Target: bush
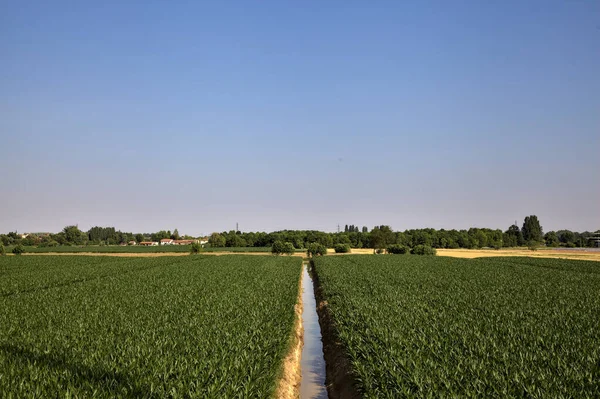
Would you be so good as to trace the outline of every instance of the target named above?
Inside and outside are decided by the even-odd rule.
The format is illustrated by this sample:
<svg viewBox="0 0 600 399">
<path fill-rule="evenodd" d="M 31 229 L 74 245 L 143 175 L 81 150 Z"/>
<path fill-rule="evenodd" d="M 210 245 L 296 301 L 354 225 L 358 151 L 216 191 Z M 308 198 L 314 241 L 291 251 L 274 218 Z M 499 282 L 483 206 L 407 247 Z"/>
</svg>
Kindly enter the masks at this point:
<svg viewBox="0 0 600 399">
<path fill-rule="evenodd" d="M 295 253 L 295 248 L 293 244 L 289 242 L 285 242 L 278 240 L 273 243 L 271 250 L 272 254 L 277 255 L 285 254 L 292 255 Z"/>
<path fill-rule="evenodd" d="M 409 250 L 406 246 L 399 244 L 392 244 L 387 247 L 387 252 L 390 254 L 405 254 L 409 252 Z"/>
<path fill-rule="evenodd" d="M 350 253 L 351 251 L 350 245 L 348 244 L 336 244 L 334 248 L 336 253 Z"/>
<path fill-rule="evenodd" d="M 190 254 L 198 254 L 204 251 L 204 249 L 200 243 L 198 242 L 194 242 L 196 243 L 192 243 L 190 247 Z"/>
<path fill-rule="evenodd" d="M 536 251 L 538 249 L 539 245 L 539 243 L 535 241 L 529 241 L 527 244 L 528 249 L 532 251 Z"/>
<path fill-rule="evenodd" d="M 379 249 L 375 249 L 374 252 L 376 254 L 384 254 L 385 252 L 386 251 L 382 248 L 377 248 Z"/>
<path fill-rule="evenodd" d="M 310 257 L 319 256 L 323 256 L 327 254 L 327 248 L 323 245 L 319 243 L 310 243 L 307 250 L 307 255 Z"/>
<path fill-rule="evenodd" d="M 25 250 L 23 246 L 19 244 L 13 248 L 12 253 L 16 255 L 20 255 L 25 252 Z"/>
<path fill-rule="evenodd" d="M 436 249 L 426 245 L 418 245 L 413 248 L 412 247 L 411 253 L 415 255 L 436 255 Z"/>
<path fill-rule="evenodd" d="M 6 253 L 6 251 L 4 245 L 0 243 L 0 256 L 4 256 Z"/>
</svg>

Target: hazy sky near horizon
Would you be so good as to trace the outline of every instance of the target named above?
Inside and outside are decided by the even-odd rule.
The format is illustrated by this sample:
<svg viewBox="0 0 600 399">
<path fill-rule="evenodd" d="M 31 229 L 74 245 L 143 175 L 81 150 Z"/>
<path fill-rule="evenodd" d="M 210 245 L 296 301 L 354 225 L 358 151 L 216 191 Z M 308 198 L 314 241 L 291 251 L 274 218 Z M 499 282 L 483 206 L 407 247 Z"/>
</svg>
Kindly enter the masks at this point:
<svg viewBox="0 0 600 399">
<path fill-rule="evenodd" d="M 567 0 L 563 1 L 397 1 L 133 2 L 11 1 L 0 4 L 0 232 L 57 231 L 67 224 L 113 226 L 124 231 L 145 232 L 175 228 L 192 235 L 233 229 L 238 221 L 242 230 L 315 229 L 334 232 L 338 224 L 374 225 L 389 224 L 396 230 L 421 227 L 450 228 L 487 227 L 503 229 L 531 214 L 537 214 L 545 231 L 565 228 L 579 231 L 600 229 L 600 1 Z"/>
</svg>

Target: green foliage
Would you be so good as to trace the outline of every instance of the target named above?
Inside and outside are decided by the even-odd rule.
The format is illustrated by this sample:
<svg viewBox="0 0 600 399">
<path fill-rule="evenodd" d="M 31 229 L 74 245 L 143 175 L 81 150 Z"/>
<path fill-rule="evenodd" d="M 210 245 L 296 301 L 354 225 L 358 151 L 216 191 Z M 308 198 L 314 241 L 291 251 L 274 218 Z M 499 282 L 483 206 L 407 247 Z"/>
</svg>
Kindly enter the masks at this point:
<svg viewBox="0 0 600 399">
<path fill-rule="evenodd" d="M 522 229 L 523 238 L 525 242 L 535 241 L 536 242 L 543 242 L 543 234 L 542 227 L 536 215 L 526 216 L 525 218 Z"/>
<path fill-rule="evenodd" d="M 307 253 L 308 257 L 323 256 L 327 254 L 327 248 L 323 245 L 319 243 L 313 243 L 308 246 Z"/>
<path fill-rule="evenodd" d="M 66 226 L 63 230 L 64 235 L 67 242 L 72 244 L 81 245 L 87 240 L 88 236 L 87 234 L 82 232 L 76 225 L 71 226 Z"/>
<path fill-rule="evenodd" d="M 348 244 L 336 244 L 334 248 L 336 254 L 337 253 L 350 253 L 351 251 L 350 245 Z"/>
<path fill-rule="evenodd" d="M 529 241 L 527 244 L 528 249 L 532 251 L 536 251 L 539 247 L 539 242 L 535 241 L 531 240 L 533 241 Z"/>
<path fill-rule="evenodd" d="M 551 247 L 557 247 L 560 245 L 560 241 L 556 232 L 552 231 L 545 233 L 544 238 L 546 246 Z"/>
<path fill-rule="evenodd" d="M 208 240 L 209 245 L 212 247 L 225 247 L 226 243 L 226 239 L 220 234 L 215 232 L 211 234 Z"/>
<path fill-rule="evenodd" d="M 295 248 L 293 244 L 289 242 L 275 241 L 271 249 L 271 253 L 275 255 L 279 255 L 284 254 L 293 255 L 295 252 Z"/>
<path fill-rule="evenodd" d="M 416 255 L 436 255 L 437 252 L 436 249 L 429 246 L 423 245 L 418 245 L 411 249 L 411 254 Z"/>
<path fill-rule="evenodd" d="M 31 397 L 126 398 L 264 398 L 273 397 L 282 362 L 288 348 L 295 318 L 294 309 L 298 294 L 301 259 L 230 255 L 217 257 L 185 257 L 129 258 L 69 256 L 53 257 L 6 257 L 0 259 L 0 266 L 10 277 L 0 279 L 0 397 L 23 398 Z"/>
<path fill-rule="evenodd" d="M 393 256 L 375 257 L 343 256 L 315 259 L 314 269 L 320 283 L 321 300 L 327 301 L 336 342 L 346 356 L 360 397 L 373 398 L 443 397 L 498 398 L 585 398 L 600 397 L 600 380 L 598 374 L 600 331 L 598 324 L 600 273 L 597 262 L 528 258 L 503 258 L 457 259 L 442 257 Z"/>
<path fill-rule="evenodd" d="M 24 247 L 20 244 L 18 245 L 17 245 L 12 249 L 12 253 L 15 255 L 20 255 L 25 252 L 25 251 Z"/>
<path fill-rule="evenodd" d="M 409 252 L 409 248 L 403 245 L 399 244 L 392 244 L 387 247 L 387 253 L 392 254 L 406 254 Z"/>
<path fill-rule="evenodd" d="M 195 242 L 190 245 L 190 254 L 198 254 L 202 252 L 204 252 L 204 248 L 202 246 L 199 242 Z"/>
<path fill-rule="evenodd" d="M 6 251 L 4 245 L 0 243 L 0 256 L 4 256 L 6 253 Z"/>
</svg>

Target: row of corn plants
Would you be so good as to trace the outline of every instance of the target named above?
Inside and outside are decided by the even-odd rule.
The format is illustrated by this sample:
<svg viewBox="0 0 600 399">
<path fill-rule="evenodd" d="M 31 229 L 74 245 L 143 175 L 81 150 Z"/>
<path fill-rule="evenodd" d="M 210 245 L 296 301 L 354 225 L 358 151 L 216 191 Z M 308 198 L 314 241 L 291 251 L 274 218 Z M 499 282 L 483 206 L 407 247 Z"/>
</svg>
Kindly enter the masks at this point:
<svg viewBox="0 0 600 399">
<path fill-rule="evenodd" d="M 519 258 L 458 259 L 441 257 L 349 256 L 314 259 L 314 267 L 336 336 L 350 369 L 357 393 L 368 398 L 433 397 L 478 397 L 585 398 L 600 397 L 600 263 L 568 260 Z"/>
<path fill-rule="evenodd" d="M 7 289 L 14 293 L 0 297 L 0 397 L 94 397 L 103 398 L 126 397 L 157 398 L 261 398 L 273 395 L 292 332 L 301 266 L 300 258 L 217 256 L 166 257 L 145 259 L 93 257 L 8 257 L 0 259 L 3 276 L 29 280 L 15 284 L 39 289 L 14 291 L 14 283 Z M 48 284 L 48 271 L 68 270 Z M 77 272 L 86 279 L 70 284 Z M 35 285 L 36 269 L 41 283 Z M 80 262 L 88 262 L 87 270 Z"/>
</svg>

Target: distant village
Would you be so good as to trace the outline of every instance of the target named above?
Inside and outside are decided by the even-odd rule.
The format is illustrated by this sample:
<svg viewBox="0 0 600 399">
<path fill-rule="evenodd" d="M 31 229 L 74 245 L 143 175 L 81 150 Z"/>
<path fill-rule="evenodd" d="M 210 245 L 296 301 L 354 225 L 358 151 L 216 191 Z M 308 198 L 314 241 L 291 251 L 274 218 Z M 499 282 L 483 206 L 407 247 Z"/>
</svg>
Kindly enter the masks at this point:
<svg viewBox="0 0 600 399">
<path fill-rule="evenodd" d="M 143 241 L 138 244 L 136 241 L 129 241 L 129 245 L 151 246 L 168 245 L 190 245 L 196 243 L 198 243 L 203 246 L 208 243 L 208 238 L 185 240 L 177 240 L 165 238 L 158 241 Z"/>
</svg>

